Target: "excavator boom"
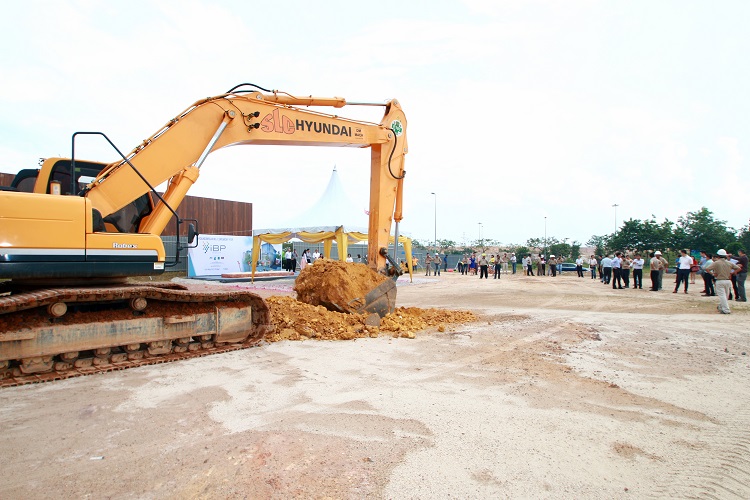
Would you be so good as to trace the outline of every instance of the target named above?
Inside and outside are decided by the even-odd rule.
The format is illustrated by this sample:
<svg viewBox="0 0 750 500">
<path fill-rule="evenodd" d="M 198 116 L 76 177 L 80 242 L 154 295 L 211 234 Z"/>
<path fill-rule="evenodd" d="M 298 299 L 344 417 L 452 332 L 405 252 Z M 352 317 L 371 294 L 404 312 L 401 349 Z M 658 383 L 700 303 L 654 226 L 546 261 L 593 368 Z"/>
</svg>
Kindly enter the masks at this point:
<svg viewBox="0 0 750 500">
<path fill-rule="evenodd" d="M 16 178 L 13 189 L 0 190 L 0 281 L 0 308 L 0 379 L 8 385 L 27 376 L 100 366 L 104 369 L 128 361 L 142 363 L 151 358 L 256 342 L 268 327 L 268 310 L 263 300 L 253 294 L 198 294 L 172 287 L 143 287 L 124 284 L 126 277 L 160 274 L 167 264 L 160 235 L 199 176 L 201 166 L 211 152 L 232 145 L 321 146 L 371 148 L 368 250 L 369 266 L 383 271 L 392 223 L 400 221 L 405 155 L 408 150 L 405 115 L 396 99 L 383 103 L 384 114 L 380 124 L 351 119 L 314 110 L 309 107 L 342 109 L 349 105 L 344 98 L 298 97 L 279 91 L 262 91 L 237 86 L 228 93 L 196 101 L 127 154 L 112 162 L 103 163 L 61 158 L 46 159 L 38 171 L 23 170 Z M 160 195 L 154 188 L 166 182 L 166 191 Z"/>
</svg>

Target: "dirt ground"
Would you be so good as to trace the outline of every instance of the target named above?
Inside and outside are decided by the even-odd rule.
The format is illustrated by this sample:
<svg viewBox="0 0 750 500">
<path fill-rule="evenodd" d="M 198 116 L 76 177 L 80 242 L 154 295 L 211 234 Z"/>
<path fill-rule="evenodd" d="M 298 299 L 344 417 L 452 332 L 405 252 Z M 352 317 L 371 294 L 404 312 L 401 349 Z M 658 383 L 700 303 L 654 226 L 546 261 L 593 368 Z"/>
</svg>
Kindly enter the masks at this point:
<svg viewBox="0 0 750 500">
<path fill-rule="evenodd" d="M 671 277 L 667 277 L 664 291 L 616 290 L 588 278 L 507 276 L 486 280 L 446 273 L 440 278 L 421 277 L 398 286 L 399 306 L 474 310 L 480 321 L 418 331 L 413 339 L 387 335 L 343 341 L 283 340 L 242 351 L 38 385 L 0 390 L 0 444 L 5 454 L 0 484 L 0 498 L 740 498 L 750 498 L 750 356 L 750 307 L 732 301 L 732 315 L 718 315 L 715 298 L 700 297 L 700 285 L 692 285 L 689 294 L 671 294 Z M 291 294 L 291 280 L 255 284 L 254 289 L 263 296 Z"/>
</svg>

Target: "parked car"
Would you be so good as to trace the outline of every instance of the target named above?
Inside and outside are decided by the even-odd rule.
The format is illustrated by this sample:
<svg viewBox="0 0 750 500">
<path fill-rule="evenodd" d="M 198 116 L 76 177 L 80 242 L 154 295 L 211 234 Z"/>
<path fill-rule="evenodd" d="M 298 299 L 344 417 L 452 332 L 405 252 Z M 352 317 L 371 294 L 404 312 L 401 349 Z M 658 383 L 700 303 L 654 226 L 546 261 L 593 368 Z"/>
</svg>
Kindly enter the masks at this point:
<svg viewBox="0 0 750 500">
<path fill-rule="evenodd" d="M 565 262 L 567 263 L 562 263 L 562 272 L 576 272 L 576 267 L 575 263 L 569 263 Z M 584 266 L 583 268 L 583 272 L 589 272 L 590 270 L 588 267 Z"/>
</svg>

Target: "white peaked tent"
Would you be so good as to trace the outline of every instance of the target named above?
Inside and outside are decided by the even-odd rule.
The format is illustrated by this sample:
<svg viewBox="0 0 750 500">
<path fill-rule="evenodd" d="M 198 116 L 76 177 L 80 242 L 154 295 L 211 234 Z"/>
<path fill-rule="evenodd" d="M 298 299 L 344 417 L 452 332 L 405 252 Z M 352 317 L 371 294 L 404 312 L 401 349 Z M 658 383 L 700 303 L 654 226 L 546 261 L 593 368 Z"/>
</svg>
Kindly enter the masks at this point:
<svg viewBox="0 0 750 500">
<path fill-rule="evenodd" d="M 296 215 L 289 220 L 282 230 L 303 228 L 309 232 L 316 232 L 316 228 L 325 231 L 334 229 L 341 226 L 345 227 L 347 231 L 356 231 L 367 233 L 368 224 L 367 203 L 366 199 L 359 207 L 348 197 L 345 191 L 336 167 L 334 165 L 327 187 L 315 204 L 305 212 Z M 259 231 L 278 231 L 277 229 Z"/>
<path fill-rule="evenodd" d="M 337 243 L 339 260 L 345 261 L 349 244 L 367 240 L 368 215 L 364 206 L 358 207 L 347 197 L 335 165 L 329 181 L 323 194 L 309 210 L 296 216 L 288 223 L 281 227 L 253 230 L 252 273 L 255 274 L 261 243 L 279 244 L 294 238 L 310 243 L 324 243 L 324 256 L 329 260 L 333 241 Z M 403 244 L 410 277 L 412 274 L 412 249 L 410 237 L 399 236 L 399 243 Z"/>
</svg>

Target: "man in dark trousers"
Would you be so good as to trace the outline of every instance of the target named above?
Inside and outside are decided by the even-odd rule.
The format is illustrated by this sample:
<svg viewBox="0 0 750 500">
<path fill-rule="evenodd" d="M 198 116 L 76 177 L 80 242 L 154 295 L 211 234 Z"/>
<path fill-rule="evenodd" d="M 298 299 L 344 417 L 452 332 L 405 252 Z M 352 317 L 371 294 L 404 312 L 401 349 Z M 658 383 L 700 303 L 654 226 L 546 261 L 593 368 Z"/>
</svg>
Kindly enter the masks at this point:
<svg viewBox="0 0 750 500">
<path fill-rule="evenodd" d="M 663 262 L 655 252 L 651 252 L 650 255 L 650 275 L 652 286 L 651 291 L 659 291 L 660 283 L 660 273 L 663 268 Z"/>
<path fill-rule="evenodd" d="M 483 253 L 479 261 L 480 273 L 480 280 L 483 276 L 486 279 L 488 279 L 488 261 L 486 257 L 486 254 Z"/>
<path fill-rule="evenodd" d="M 612 274 L 613 272 L 612 281 L 612 289 L 622 289 L 621 272 L 621 263 L 622 261 L 621 256 L 621 252 L 617 251 L 615 255 L 611 262 L 612 266 Z"/>
<path fill-rule="evenodd" d="M 745 281 L 746 281 L 748 265 L 748 259 L 745 250 L 741 249 L 738 251 L 737 264 L 740 268 L 735 275 L 736 292 L 735 293 L 735 301 L 746 302 Z"/>
<path fill-rule="evenodd" d="M 554 254 L 549 256 L 551 257 L 550 258 L 548 264 L 551 274 L 552 277 L 555 277 L 557 273 L 557 259 L 556 259 Z"/>
<path fill-rule="evenodd" d="M 612 259 L 609 255 L 605 255 L 605 257 L 601 260 L 602 268 L 601 276 L 603 284 L 609 284 L 611 280 L 612 272 Z"/>
</svg>

